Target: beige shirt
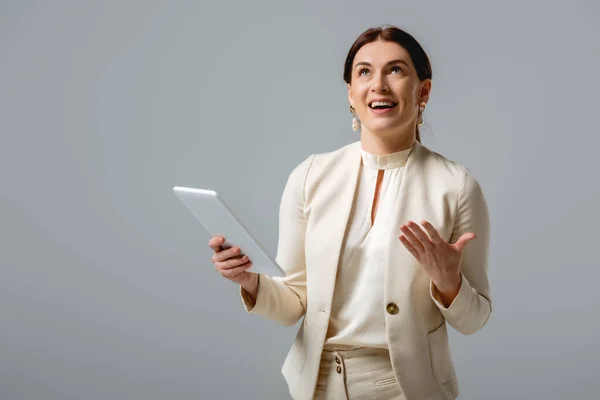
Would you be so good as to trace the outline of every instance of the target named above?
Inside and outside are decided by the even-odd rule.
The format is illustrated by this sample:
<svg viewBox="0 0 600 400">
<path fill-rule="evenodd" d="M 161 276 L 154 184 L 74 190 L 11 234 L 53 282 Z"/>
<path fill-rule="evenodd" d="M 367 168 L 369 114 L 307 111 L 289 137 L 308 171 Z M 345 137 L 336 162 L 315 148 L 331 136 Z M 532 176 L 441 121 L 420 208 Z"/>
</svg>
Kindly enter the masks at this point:
<svg viewBox="0 0 600 400">
<path fill-rule="evenodd" d="M 400 236 L 399 227 L 393 225 L 404 167 L 411 149 L 380 156 L 369 153 L 361 147 L 362 161 L 356 193 L 356 197 L 349 219 L 348 232 L 342 252 L 340 268 L 337 275 L 332 304 L 330 323 L 324 348 L 376 347 L 388 348 L 385 324 L 384 288 L 386 264 L 389 260 L 387 245 L 389 237 Z M 379 170 L 384 170 L 381 185 L 375 222 L 371 224 L 371 217 L 378 173 Z"/>
</svg>

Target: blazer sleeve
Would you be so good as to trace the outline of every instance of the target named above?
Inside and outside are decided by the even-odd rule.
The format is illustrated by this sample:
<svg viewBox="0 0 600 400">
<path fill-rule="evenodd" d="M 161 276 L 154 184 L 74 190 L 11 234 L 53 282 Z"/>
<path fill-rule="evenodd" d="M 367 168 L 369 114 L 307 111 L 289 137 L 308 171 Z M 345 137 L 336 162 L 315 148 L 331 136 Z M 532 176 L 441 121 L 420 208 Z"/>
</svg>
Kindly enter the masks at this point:
<svg viewBox="0 0 600 400">
<path fill-rule="evenodd" d="M 461 187 L 458 200 L 458 211 L 450 243 L 455 243 L 464 233 L 471 232 L 477 236 L 465 246 L 461 266 L 462 281 L 459 293 L 449 307 L 445 307 L 437 297 L 437 291 L 435 285 L 430 280 L 430 294 L 448 323 L 458 331 L 464 334 L 470 334 L 474 333 L 483 327 L 489 319 L 492 309 L 488 276 L 488 259 L 490 235 L 490 227 L 488 207 L 479 183 L 465 168 L 463 172 Z"/>
<path fill-rule="evenodd" d="M 304 210 L 304 187 L 309 168 L 315 156 L 311 155 L 301 163 L 290 173 L 281 198 L 279 213 L 279 234 L 276 261 L 286 273 L 283 277 L 273 277 L 263 274 L 259 275 L 259 283 L 256 302 L 252 301 L 248 293 L 240 286 L 240 292 L 244 307 L 248 313 L 258 314 L 287 326 L 293 325 L 306 313 L 306 280 L 305 247 L 306 220 Z"/>
</svg>

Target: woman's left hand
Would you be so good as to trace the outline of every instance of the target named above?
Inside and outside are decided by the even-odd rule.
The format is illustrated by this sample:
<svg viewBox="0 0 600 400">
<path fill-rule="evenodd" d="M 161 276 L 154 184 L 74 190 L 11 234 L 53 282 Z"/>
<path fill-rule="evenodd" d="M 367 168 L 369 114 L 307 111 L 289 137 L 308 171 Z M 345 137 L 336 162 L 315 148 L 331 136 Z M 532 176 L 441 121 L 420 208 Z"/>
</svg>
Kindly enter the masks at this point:
<svg viewBox="0 0 600 400">
<path fill-rule="evenodd" d="M 447 298 L 449 295 L 452 300 L 457 295 L 460 289 L 461 281 L 460 267 L 465 246 L 471 240 L 475 238 L 475 233 L 465 233 L 453 244 L 448 243 L 442 238 L 434 227 L 427 221 L 421 221 L 422 228 L 412 220 L 400 227 L 403 234 L 399 238 L 402 243 L 423 267 L 432 280 L 438 291 Z"/>
</svg>

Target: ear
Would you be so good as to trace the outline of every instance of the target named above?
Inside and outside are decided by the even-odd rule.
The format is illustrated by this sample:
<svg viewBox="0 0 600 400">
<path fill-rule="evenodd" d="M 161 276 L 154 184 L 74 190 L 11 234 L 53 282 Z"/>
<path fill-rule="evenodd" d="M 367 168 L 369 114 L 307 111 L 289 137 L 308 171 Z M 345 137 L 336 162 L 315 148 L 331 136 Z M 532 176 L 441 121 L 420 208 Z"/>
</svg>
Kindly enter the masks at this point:
<svg viewBox="0 0 600 400">
<path fill-rule="evenodd" d="M 420 87 L 421 87 L 418 95 L 419 101 L 420 104 L 423 101 L 427 103 L 429 99 L 430 95 L 432 82 L 431 79 L 426 79 L 421 83 Z"/>
</svg>

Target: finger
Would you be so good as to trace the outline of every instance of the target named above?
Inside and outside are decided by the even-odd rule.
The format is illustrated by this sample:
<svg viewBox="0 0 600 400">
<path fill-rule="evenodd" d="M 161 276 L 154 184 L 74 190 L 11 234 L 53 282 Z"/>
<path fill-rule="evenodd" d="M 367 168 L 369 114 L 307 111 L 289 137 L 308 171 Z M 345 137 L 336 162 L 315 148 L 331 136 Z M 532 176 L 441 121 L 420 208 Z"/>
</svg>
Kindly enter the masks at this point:
<svg viewBox="0 0 600 400">
<path fill-rule="evenodd" d="M 419 257 L 419 253 L 414 247 L 403 234 L 399 238 L 402 243 L 406 248 L 414 257 L 418 259 Z"/>
<path fill-rule="evenodd" d="M 423 227 L 424 227 L 432 242 L 437 245 L 443 245 L 448 243 L 443 239 L 435 228 L 427 221 L 422 221 L 421 223 Z"/>
<path fill-rule="evenodd" d="M 225 238 L 222 236 L 213 236 L 209 241 L 209 247 L 210 247 L 216 252 L 222 251 L 221 246 L 225 241 Z"/>
<path fill-rule="evenodd" d="M 222 262 L 234 257 L 239 256 L 241 255 L 241 251 L 239 247 L 232 247 L 215 253 L 212 259 L 216 262 Z"/>
<path fill-rule="evenodd" d="M 221 272 L 237 267 L 249 261 L 250 261 L 247 256 L 242 256 L 244 257 L 235 258 L 231 258 L 225 261 L 221 262 L 217 262 L 214 266 Z"/>
<path fill-rule="evenodd" d="M 402 225 L 401 228 L 400 228 L 404 235 L 408 241 L 419 254 L 425 251 L 423 244 L 420 241 L 411 230 L 406 225 Z"/>
<path fill-rule="evenodd" d="M 234 278 L 238 275 L 249 269 L 252 265 L 252 261 L 249 261 L 239 266 L 226 270 L 222 272 L 222 276 L 223 276 L 229 279 Z"/>
<path fill-rule="evenodd" d="M 414 234 L 418 239 L 424 248 L 428 250 L 433 250 L 434 246 L 426 232 L 422 229 L 419 225 L 412 221 L 410 221 L 407 225 Z"/>
<path fill-rule="evenodd" d="M 459 250 L 457 251 L 462 251 L 468 242 L 474 239 L 477 236 L 473 233 L 468 232 L 462 235 L 457 241 L 454 245 L 455 249 Z"/>
</svg>

